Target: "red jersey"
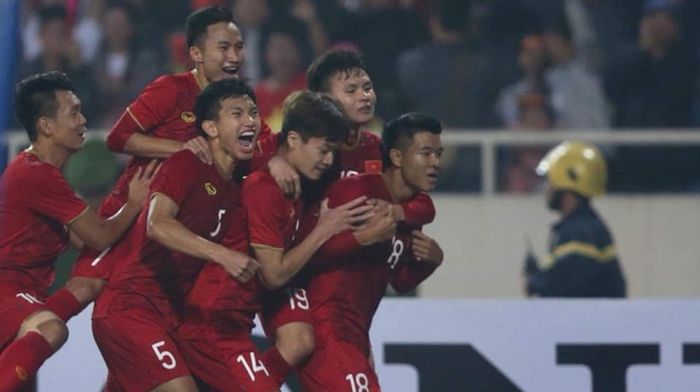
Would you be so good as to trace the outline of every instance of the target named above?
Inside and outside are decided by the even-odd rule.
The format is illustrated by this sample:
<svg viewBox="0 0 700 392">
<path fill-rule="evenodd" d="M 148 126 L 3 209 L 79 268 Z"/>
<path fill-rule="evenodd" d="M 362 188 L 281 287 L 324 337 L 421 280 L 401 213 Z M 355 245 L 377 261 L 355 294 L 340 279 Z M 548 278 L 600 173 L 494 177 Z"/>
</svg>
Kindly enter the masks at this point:
<svg viewBox="0 0 700 392">
<path fill-rule="evenodd" d="M 219 264 L 207 263 L 200 272 L 187 298 L 187 322 L 181 326 L 178 332 L 180 336 L 197 338 L 201 332 L 203 326 L 207 326 L 223 336 L 228 336 L 250 331 L 253 327 L 255 314 L 260 310 L 261 298 L 265 291 L 264 287 L 256 277 L 245 284 L 240 283 L 229 275 Z M 247 215 L 242 203 L 237 203 L 231 216 L 231 223 L 222 243 L 225 247 L 244 253 L 249 253 L 249 244 Z"/>
<path fill-rule="evenodd" d="M 398 291 L 404 291 L 412 288 L 430 275 L 436 267 L 414 260 L 411 250 L 411 235 L 409 227 L 404 226 L 397 228 L 397 232 L 392 240 L 363 247 L 355 241 L 350 231 L 340 233 L 325 243 L 315 256 L 308 272 L 311 277 L 307 287 L 314 319 L 314 326 L 320 339 L 329 333 L 342 340 L 358 344 L 366 355 L 369 351 L 369 331 L 373 316 L 390 282 Z M 381 174 L 367 174 L 342 178 L 330 188 L 327 194 L 329 207 L 333 208 L 363 195 L 393 202 Z"/>
<path fill-rule="evenodd" d="M 151 301 L 163 300 L 169 302 L 173 310 L 180 312 L 186 294 L 194 282 L 195 278 L 206 261 L 179 252 L 173 251 L 148 238 L 146 230 L 149 209 L 145 208 L 124 239 L 117 244 L 111 252 L 111 257 L 120 257 L 119 263 L 115 263 L 113 272 L 108 284 L 108 289 L 113 292 L 122 291 L 137 293 L 147 297 Z M 151 185 L 151 193 L 161 193 L 172 199 L 179 207 L 176 219 L 193 233 L 219 243 L 229 224 L 231 204 L 240 198 L 239 192 L 240 188 L 234 181 L 222 177 L 215 166 L 204 164 L 189 150 L 183 150 L 172 155 L 163 165 Z M 98 303 L 108 304 L 110 301 L 99 298 Z M 98 308 L 95 313 L 101 313 Z"/>
<path fill-rule="evenodd" d="M 127 141 L 135 132 L 141 132 L 145 135 L 184 142 L 198 135 L 195 125 L 194 107 L 197 96 L 202 89 L 192 71 L 177 74 L 161 76 L 147 86 L 136 99 L 126 109 L 107 136 L 107 144 L 110 150 L 117 152 L 123 152 Z M 128 195 L 128 184 L 138 168 L 146 166 L 152 158 L 133 157 L 125 170 L 117 181 L 112 196 L 125 202 Z"/>
<path fill-rule="evenodd" d="M 110 150 L 117 152 L 123 152 L 127 141 L 135 132 L 140 132 L 146 135 L 160 138 L 185 142 L 197 136 L 198 132 L 196 128 L 194 110 L 196 99 L 202 88 L 192 71 L 171 75 L 165 75 L 158 78 L 146 87 L 136 99 L 127 108 L 107 136 L 107 144 Z M 120 205 L 106 206 L 107 200 L 115 197 L 122 202 L 126 201 L 128 194 L 128 184 L 138 168 L 146 166 L 153 158 L 133 157 L 125 170 L 119 178 L 111 195 L 106 199 L 101 209 L 107 208 L 104 214 L 108 216 L 116 212 Z M 263 123 L 260 136 L 270 132 L 269 127 Z"/>
<path fill-rule="evenodd" d="M 383 167 L 381 138 L 370 131 L 362 130 L 355 144 L 351 146 L 346 146 L 338 153 L 333 166 L 323 177 L 321 181 L 313 183 L 307 182 L 306 199 L 313 201 L 317 200 L 310 193 L 320 194 L 331 183 L 339 178 L 366 173 L 380 173 Z M 402 204 L 405 217 L 404 225 L 415 228 L 432 222 L 435 216 L 435 208 L 430 197 L 426 193 L 422 192 L 408 202 Z M 253 169 L 264 168 L 267 163 L 276 153 L 278 146 L 278 134 L 267 133 L 258 139 L 256 152 L 251 165 Z"/>
<path fill-rule="evenodd" d="M 301 200 L 293 200 L 285 197 L 282 191 L 268 171 L 260 170 L 249 175 L 243 185 L 242 200 L 248 216 L 250 241 L 251 246 L 269 247 L 284 250 L 289 249 L 293 243 L 302 208 Z"/>
<path fill-rule="evenodd" d="M 88 207 L 85 202 L 76 195 L 57 167 L 42 161 L 34 154 L 21 152 L 6 169 L 0 180 L 0 260 L 0 284 L 6 283 L 31 288 L 44 294 L 52 282 L 54 275 L 54 260 L 68 246 L 68 231 L 66 226 L 80 216 Z"/>
</svg>

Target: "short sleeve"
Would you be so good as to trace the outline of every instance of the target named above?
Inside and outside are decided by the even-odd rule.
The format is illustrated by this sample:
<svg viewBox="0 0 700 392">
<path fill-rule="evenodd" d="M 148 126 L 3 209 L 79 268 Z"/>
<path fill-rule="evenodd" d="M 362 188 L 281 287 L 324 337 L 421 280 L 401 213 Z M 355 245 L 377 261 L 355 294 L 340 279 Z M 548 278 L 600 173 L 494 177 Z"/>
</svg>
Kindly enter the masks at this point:
<svg viewBox="0 0 700 392">
<path fill-rule="evenodd" d="M 265 246 L 284 250 L 285 242 L 283 236 L 284 226 L 289 215 L 285 208 L 288 204 L 281 191 L 272 178 L 266 172 L 255 172 L 244 182 L 242 196 L 243 202 L 248 218 L 248 224 L 250 236 L 250 242 L 252 246 Z"/>
<path fill-rule="evenodd" d="M 138 125 L 142 132 L 146 132 L 156 126 L 164 122 L 173 112 L 176 105 L 177 91 L 177 86 L 174 79 L 164 76 L 157 79 L 143 90 L 134 102 L 129 105 L 127 112 Z"/>
<path fill-rule="evenodd" d="M 201 172 L 202 164 L 190 150 L 182 150 L 173 155 L 165 161 L 153 180 L 150 190 L 151 194 L 158 193 L 163 193 L 172 199 L 177 205 L 181 205 L 189 191 L 197 184 L 201 177 Z"/>
<path fill-rule="evenodd" d="M 30 175 L 26 176 L 23 188 L 23 201 L 28 208 L 40 214 L 47 216 L 64 224 L 69 224 L 87 210 L 88 206 L 72 189 L 58 169 L 46 164 L 35 167 Z"/>
</svg>

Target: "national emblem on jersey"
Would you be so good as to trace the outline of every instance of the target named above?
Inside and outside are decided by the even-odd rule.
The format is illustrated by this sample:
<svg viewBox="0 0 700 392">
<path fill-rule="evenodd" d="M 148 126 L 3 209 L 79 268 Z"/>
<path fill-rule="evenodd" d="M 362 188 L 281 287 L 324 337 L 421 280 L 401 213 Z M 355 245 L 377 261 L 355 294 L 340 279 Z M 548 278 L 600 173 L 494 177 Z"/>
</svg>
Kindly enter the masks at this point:
<svg viewBox="0 0 700 392">
<path fill-rule="evenodd" d="M 181 117 L 182 120 L 187 123 L 194 123 L 196 119 L 196 117 L 192 112 L 186 111 L 184 112 L 182 112 L 180 117 Z"/>
<path fill-rule="evenodd" d="M 364 163 L 366 173 L 380 173 L 382 169 L 382 162 L 378 160 L 366 160 Z"/>
<path fill-rule="evenodd" d="M 212 184 L 210 182 L 206 182 L 204 185 L 206 191 L 209 196 L 213 196 L 216 195 L 217 191 L 216 187 Z"/>
</svg>

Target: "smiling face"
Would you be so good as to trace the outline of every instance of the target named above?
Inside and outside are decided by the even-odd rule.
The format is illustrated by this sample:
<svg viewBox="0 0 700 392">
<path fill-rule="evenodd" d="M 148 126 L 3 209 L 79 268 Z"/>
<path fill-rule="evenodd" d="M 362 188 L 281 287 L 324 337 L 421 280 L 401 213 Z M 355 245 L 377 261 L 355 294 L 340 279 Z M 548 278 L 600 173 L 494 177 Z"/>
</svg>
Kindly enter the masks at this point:
<svg viewBox="0 0 700 392">
<path fill-rule="evenodd" d="M 324 137 L 310 137 L 307 141 L 303 141 L 300 135 L 294 131 L 290 131 L 287 137 L 287 144 L 289 148 L 289 153 L 288 158 L 290 162 L 297 170 L 300 174 L 309 179 L 314 180 L 318 180 L 332 166 L 335 154 L 339 148 L 339 144 L 330 142 Z"/>
<path fill-rule="evenodd" d="M 402 177 L 405 184 L 417 192 L 422 191 L 426 192 L 435 189 L 440 168 L 440 162 L 442 155 L 444 149 L 441 142 L 440 135 L 425 131 L 414 134 L 410 145 L 403 151 L 393 149 L 391 153 L 396 154 L 392 159 L 393 164 L 400 167 Z"/>
<path fill-rule="evenodd" d="M 40 132 L 48 136 L 53 144 L 74 152 L 80 149 L 85 139 L 86 127 L 86 119 L 81 112 L 81 105 L 80 101 L 72 91 L 66 90 L 56 90 L 55 95 L 58 107 L 55 115 L 51 117 L 45 116 L 39 118 L 39 124 L 38 128 Z"/>
<path fill-rule="evenodd" d="M 239 29 L 234 23 L 228 22 L 220 22 L 207 26 L 207 32 L 194 47 L 190 47 L 190 55 L 194 63 L 197 70 L 205 77 L 208 82 L 212 82 L 226 78 L 237 78 L 240 68 L 245 60 L 245 56 L 244 43 Z"/>
<path fill-rule="evenodd" d="M 376 101 L 376 94 L 374 90 L 372 82 L 368 74 L 362 68 L 353 68 L 348 72 L 342 71 L 333 75 L 328 85 L 329 89 L 328 93 L 340 103 L 349 122 L 355 126 L 362 126 L 372 121 L 374 117 L 374 113 Z"/>
<path fill-rule="evenodd" d="M 248 160 L 252 158 L 256 141 L 260 130 L 261 124 L 257 106 L 248 95 L 234 98 L 227 98 L 221 101 L 221 107 L 215 120 L 211 120 L 205 121 L 202 125 L 205 132 L 212 137 L 219 137 L 221 145 L 224 151 L 236 161 L 244 160 Z"/>
</svg>

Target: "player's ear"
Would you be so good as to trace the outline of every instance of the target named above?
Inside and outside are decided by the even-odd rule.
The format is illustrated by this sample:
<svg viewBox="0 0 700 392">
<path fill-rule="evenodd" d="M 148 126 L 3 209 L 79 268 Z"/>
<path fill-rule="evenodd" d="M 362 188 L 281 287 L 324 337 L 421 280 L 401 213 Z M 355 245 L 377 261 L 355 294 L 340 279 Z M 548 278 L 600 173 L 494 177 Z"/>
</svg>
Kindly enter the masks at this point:
<svg viewBox="0 0 700 392">
<path fill-rule="evenodd" d="M 297 148 L 301 143 L 301 139 L 300 134 L 293 130 L 290 130 L 287 135 L 287 143 L 289 148 Z"/>
<path fill-rule="evenodd" d="M 202 50 L 196 45 L 194 45 L 189 48 L 189 54 L 191 59 L 195 64 L 198 63 L 202 63 L 203 61 L 203 57 Z"/>
<path fill-rule="evenodd" d="M 51 118 L 44 116 L 40 116 L 37 121 L 36 128 L 38 134 L 43 134 L 41 135 L 47 136 L 53 133 L 53 122 Z"/>
<path fill-rule="evenodd" d="M 214 121 L 212 120 L 206 120 L 202 122 L 202 128 L 203 130 L 209 137 L 214 138 L 218 136 L 219 136 L 219 132 Z"/>
<path fill-rule="evenodd" d="M 392 164 L 394 166 L 399 168 L 402 167 L 402 154 L 401 150 L 394 148 L 393 148 L 389 150 L 389 157 Z"/>
</svg>

